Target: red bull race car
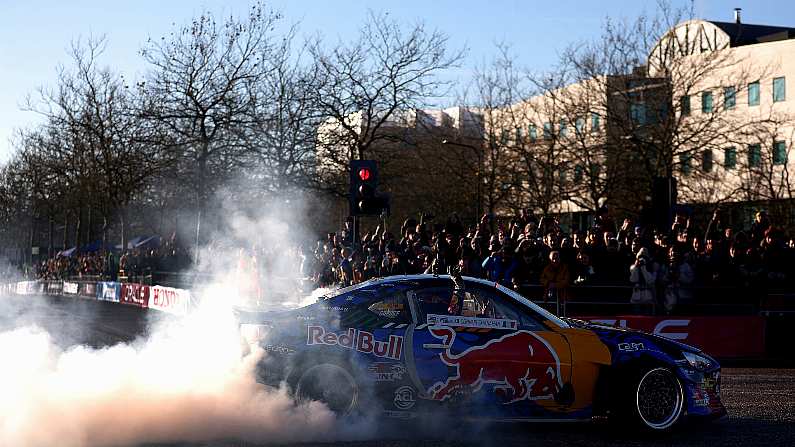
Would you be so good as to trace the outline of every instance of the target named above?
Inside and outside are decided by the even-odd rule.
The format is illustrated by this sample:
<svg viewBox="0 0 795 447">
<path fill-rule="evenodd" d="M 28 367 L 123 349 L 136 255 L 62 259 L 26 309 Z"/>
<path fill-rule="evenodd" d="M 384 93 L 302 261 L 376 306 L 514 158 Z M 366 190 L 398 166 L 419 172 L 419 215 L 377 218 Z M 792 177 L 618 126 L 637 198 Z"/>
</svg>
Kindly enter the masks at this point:
<svg viewBox="0 0 795 447">
<path fill-rule="evenodd" d="M 447 276 L 415 275 L 371 280 L 333 293 L 308 306 L 295 310 L 264 313 L 240 313 L 244 326 L 262 335 L 259 342 L 267 354 L 258 368 L 259 380 L 267 385 L 287 384 L 298 399 L 321 400 L 341 416 L 376 409 L 388 417 L 411 418 L 424 412 L 448 411 L 456 415 L 502 421 L 580 421 L 602 416 L 654 431 L 668 430 L 684 418 L 719 418 L 726 414 L 720 398 L 720 364 L 697 348 L 658 336 L 557 317 L 512 290 L 485 280 Z"/>
</svg>

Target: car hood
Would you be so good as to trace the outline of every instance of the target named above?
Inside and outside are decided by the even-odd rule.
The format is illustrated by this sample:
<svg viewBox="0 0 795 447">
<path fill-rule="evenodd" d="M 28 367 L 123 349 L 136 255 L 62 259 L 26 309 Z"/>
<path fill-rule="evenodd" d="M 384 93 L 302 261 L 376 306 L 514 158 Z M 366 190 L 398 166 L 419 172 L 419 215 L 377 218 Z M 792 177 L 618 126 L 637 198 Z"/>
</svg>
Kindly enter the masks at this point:
<svg viewBox="0 0 795 447">
<path fill-rule="evenodd" d="M 598 333 L 602 341 L 609 345 L 616 345 L 629 337 L 646 339 L 661 347 L 665 347 L 673 351 L 675 350 L 692 352 L 697 353 L 703 353 L 699 348 L 672 339 L 638 330 L 605 325 L 572 318 L 563 319 L 572 326 L 591 330 Z"/>
</svg>

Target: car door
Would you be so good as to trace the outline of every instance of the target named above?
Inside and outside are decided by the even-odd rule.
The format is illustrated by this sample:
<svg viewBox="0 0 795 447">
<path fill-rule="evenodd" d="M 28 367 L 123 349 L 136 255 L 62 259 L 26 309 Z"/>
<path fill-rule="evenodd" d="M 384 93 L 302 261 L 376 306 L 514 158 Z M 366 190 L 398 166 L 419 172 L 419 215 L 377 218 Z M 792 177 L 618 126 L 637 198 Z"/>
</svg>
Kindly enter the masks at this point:
<svg viewBox="0 0 795 447">
<path fill-rule="evenodd" d="M 410 380 L 406 374 L 404 341 L 406 332 L 413 322 L 405 291 L 396 283 L 383 283 L 359 289 L 334 298 L 326 306 L 333 318 L 328 321 L 328 327 L 308 326 L 307 343 L 318 343 L 334 345 L 334 349 L 349 350 L 351 355 L 355 359 L 354 366 L 362 385 L 382 402 L 384 410 L 409 410 L 414 406 L 415 396 L 400 389 Z"/>
<path fill-rule="evenodd" d="M 453 290 L 452 286 L 420 288 L 408 293 L 417 314 L 418 323 L 412 334 L 411 351 L 408 356 L 417 385 L 422 391 L 421 398 L 438 402 L 455 402 L 455 407 L 480 416 L 513 419 L 544 417 L 555 418 L 555 412 L 549 409 L 558 406 L 556 399 L 567 378 L 563 376 L 570 370 L 568 345 L 564 339 L 531 315 L 525 312 L 511 299 L 493 286 L 469 281 L 463 292 L 463 307 L 458 315 L 450 315 L 448 309 Z"/>
</svg>

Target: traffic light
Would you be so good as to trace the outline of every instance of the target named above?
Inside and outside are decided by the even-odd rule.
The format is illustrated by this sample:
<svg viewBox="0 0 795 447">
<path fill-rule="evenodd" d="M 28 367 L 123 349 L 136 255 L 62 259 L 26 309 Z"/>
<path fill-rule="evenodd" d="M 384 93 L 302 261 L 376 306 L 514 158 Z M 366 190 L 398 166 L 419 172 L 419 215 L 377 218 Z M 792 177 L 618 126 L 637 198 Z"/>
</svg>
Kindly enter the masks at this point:
<svg viewBox="0 0 795 447">
<path fill-rule="evenodd" d="M 378 182 L 378 174 L 376 162 L 372 160 L 353 160 L 350 164 L 350 179 L 349 202 L 351 216 L 374 215 L 378 215 L 385 211 L 389 211 L 389 201 L 388 197 L 378 194 L 377 188 Z"/>
</svg>

